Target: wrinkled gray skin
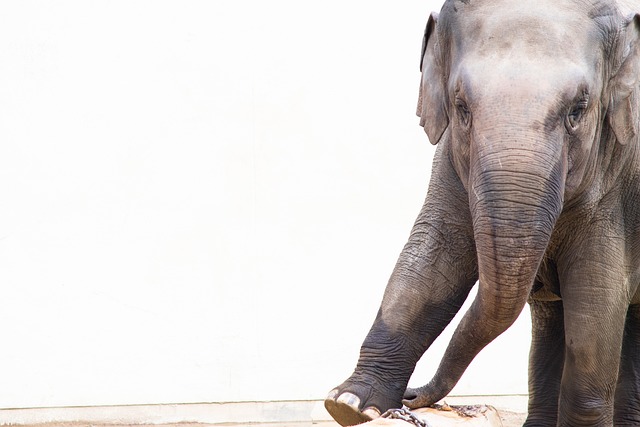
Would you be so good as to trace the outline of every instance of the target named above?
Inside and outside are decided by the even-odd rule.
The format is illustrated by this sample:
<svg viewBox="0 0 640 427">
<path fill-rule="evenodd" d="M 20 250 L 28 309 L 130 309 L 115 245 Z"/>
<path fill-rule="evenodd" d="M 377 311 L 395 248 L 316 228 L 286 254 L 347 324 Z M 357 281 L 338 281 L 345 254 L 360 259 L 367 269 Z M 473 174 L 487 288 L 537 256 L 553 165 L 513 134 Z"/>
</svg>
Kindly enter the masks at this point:
<svg viewBox="0 0 640 427">
<path fill-rule="evenodd" d="M 640 146 L 639 137 L 640 16 L 640 0 L 630 1 L 625 5 L 593 0 L 543 0 L 529 3 L 521 0 L 447 0 L 440 14 L 431 15 L 426 31 L 418 114 L 431 142 L 438 144 L 427 198 L 387 286 L 379 313 L 361 348 L 360 358 L 352 376 L 330 393 L 324 404 L 332 415 L 342 425 L 358 424 L 404 403 L 411 408 L 429 405 L 447 396 L 479 351 L 514 323 L 528 300 L 531 306 L 533 332 L 530 362 L 530 399 L 527 426 L 640 426 Z M 417 361 L 456 314 L 476 280 L 480 287 L 476 298 L 456 330 L 434 378 L 422 388 L 405 390 Z"/>
</svg>

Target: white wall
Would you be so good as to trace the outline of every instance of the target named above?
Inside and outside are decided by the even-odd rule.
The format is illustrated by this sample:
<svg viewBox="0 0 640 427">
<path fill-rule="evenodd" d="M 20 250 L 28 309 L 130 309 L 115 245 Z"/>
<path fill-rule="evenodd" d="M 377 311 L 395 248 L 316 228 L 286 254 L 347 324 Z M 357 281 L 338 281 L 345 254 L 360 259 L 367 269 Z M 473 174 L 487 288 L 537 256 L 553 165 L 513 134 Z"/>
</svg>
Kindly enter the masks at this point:
<svg viewBox="0 0 640 427">
<path fill-rule="evenodd" d="M 79 1 L 0 2 L 0 337 L 0 408 L 18 407 L 298 399 L 320 399 L 353 370 L 361 343 L 376 313 L 386 282 L 426 193 L 433 149 L 414 117 L 421 38 L 429 11 L 439 9 L 440 1 L 366 2 L 278 0 L 148 1 Z M 455 391 L 459 393 L 526 393 L 527 314 L 518 324 L 480 355 Z M 436 365 L 447 340 L 441 340 L 420 364 L 412 383 L 423 383 Z"/>
</svg>

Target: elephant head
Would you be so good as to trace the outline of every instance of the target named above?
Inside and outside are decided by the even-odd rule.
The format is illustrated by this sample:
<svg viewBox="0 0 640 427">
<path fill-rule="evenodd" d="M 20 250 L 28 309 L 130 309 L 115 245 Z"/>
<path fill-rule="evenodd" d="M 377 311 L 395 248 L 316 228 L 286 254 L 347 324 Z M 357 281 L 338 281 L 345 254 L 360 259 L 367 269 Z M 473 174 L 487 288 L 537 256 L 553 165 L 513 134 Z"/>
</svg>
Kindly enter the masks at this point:
<svg viewBox="0 0 640 427">
<path fill-rule="evenodd" d="M 558 197 L 570 199 L 593 181 L 593 174 L 588 174 L 587 166 L 594 167 L 599 144 L 611 129 L 620 145 L 638 138 L 638 80 L 639 72 L 638 15 L 628 16 L 622 29 L 609 9 L 585 11 L 583 3 L 575 3 L 574 8 L 561 9 L 534 4 L 499 10 L 504 2 L 448 1 L 442 9 L 442 25 L 436 13 L 431 14 L 424 35 L 420 69 L 422 73 L 417 114 L 432 144 L 437 144 L 448 129 L 456 170 L 468 190 L 473 190 L 494 159 L 506 160 L 512 155 L 518 156 L 517 167 L 531 166 L 532 179 L 550 179 L 553 171 L 568 181 L 560 183 Z M 522 157 L 531 159 L 534 164 L 521 161 Z M 490 13 L 503 16 L 485 19 Z M 461 9 L 481 9 L 463 13 Z M 500 163 L 492 166 L 505 167 Z"/>
</svg>

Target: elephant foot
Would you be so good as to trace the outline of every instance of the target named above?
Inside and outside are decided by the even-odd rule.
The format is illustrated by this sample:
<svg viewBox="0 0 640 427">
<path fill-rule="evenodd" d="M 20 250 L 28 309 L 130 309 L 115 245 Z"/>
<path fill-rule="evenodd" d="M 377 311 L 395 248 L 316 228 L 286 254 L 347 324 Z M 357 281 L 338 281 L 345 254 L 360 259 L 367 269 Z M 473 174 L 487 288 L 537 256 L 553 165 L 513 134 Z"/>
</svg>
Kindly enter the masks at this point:
<svg viewBox="0 0 640 427">
<path fill-rule="evenodd" d="M 325 407 L 334 420 L 343 426 L 352 426 L 364 423 L 380 417 L 381 414 L 392 408 L 399 408 L 402 406 L 400 402 L 402 394 L 395 396 L 396 393 L 384 392 L 383 388 L 370 386 L 367 382 L 346 380 L 347 381 L 330 392 L 324 402 Z"/>
<path fill-rule="evenodd" d="M 360 410 L 360 398 L 353 394 L 348 392 L 340 394 L 339 389 L 334 389 L 327 397 L 324 403 L 327 410 L 332 417 L 342 426 L 353 426 L 367 422 L 377 418 L 381 415 L 380 411 L 374 407 L 369 407 L 364 410 Z"/>
</svg>

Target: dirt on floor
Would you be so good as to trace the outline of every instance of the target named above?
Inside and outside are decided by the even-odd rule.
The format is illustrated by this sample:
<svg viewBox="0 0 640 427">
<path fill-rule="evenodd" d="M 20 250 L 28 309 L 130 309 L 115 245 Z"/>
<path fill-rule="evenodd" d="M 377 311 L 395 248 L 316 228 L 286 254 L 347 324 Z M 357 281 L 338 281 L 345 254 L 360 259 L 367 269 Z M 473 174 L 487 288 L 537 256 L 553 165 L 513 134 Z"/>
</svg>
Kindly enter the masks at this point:
<svg viewBox="0 0 640 427">
<path fill-rule="evenodd" d="M 507 411 L 499 411 L 499 413 L 503 423 L 503 427 L 521 427 L 524 423 L 526 419 L 526 413 L 519 413 Z"/>
</svg>

